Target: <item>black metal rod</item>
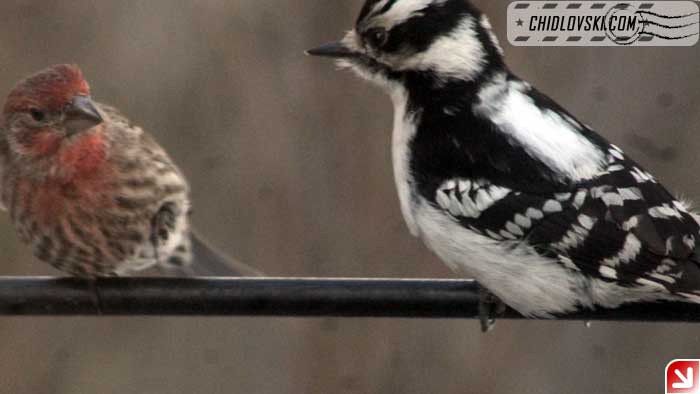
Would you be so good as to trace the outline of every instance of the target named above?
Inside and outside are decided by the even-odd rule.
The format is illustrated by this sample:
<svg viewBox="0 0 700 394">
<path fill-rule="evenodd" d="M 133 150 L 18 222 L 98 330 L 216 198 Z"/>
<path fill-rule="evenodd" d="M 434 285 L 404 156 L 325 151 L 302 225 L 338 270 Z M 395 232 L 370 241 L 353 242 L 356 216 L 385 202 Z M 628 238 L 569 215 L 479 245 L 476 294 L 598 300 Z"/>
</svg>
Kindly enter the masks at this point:
<svg viewBox="0 0 700 394">
<path fill-rule="evenodd" d="M 109 278 L 92 281 L 72 278 L 0 277 L 0 315 L 107 315 L 126 316 L 130 315 L 199 316 L 386 317 L 423 318 L 474 318 L 478 316 L 478 284 L 469 280 L 336 279 L 280 278 Z M 700 322 L 700 305 L 683 303 L 652 303 L 631 305 L 612 310 L 586 311 L 559 317 L 568 320 L 591 320 Z M 508 310 L 503 318 L 510 319 L 523 318 L 516 311 Z"/>
</svg>

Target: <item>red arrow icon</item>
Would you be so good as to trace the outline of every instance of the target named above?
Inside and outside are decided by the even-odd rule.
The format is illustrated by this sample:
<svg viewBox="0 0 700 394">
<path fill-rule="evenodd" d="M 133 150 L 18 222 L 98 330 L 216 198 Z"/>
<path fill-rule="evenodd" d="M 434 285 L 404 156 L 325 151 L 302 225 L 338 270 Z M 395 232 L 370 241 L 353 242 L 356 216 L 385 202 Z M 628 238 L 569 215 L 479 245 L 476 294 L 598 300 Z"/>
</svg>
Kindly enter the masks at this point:
<svg viewBox="0 0 700 394">
<path fill-rule="evenodd" d="M 666 394 L 677 394 L 700 393 L 700 388 L 698 383 L 700 371 L 700 360 L 696 359 L 678 359 L 680 360 L 675 360 L 668 364 L 666 368 Z"/>
<path fill-rule="evenodd" d="M 693 383 L 694 381 L 693 376 L 694 376 L 692 368 L 687 368 L 685 376 L 679 369 L 674 369 L 674 372 L 676 375 L 682 382 L 678 382 L 672 383 L 672 388 L 677 389 L 687 389 L 693 387 Z"/>
</svg>

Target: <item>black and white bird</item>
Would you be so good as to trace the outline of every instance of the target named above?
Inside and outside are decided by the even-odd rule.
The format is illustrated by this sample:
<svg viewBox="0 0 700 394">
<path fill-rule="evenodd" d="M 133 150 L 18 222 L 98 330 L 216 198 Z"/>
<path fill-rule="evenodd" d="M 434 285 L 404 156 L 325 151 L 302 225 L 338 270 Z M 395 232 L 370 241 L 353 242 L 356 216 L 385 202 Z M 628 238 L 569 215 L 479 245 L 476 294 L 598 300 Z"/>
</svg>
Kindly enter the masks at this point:
<svg viewBox="0 0 700 394">
<path fill-rule="evenodd" d="M 393 164 L 402 212 L 411 233 L 419 237 L 453 270 L 473 278 L 508 305 L 528 317 L 550 318 L 588 308 L 614 308 L 626 303 L 668 300 L 700 303 L 700 255 L 696 242 L 699 232 L 698 218 L 683 201 L 676 200 L 656 179 L 626 155 L 541 92 L 512 73 L 504 62 L 503 52 L 486 16 L 465 0 L 367 0 L 354 27 L 341 41 L 307 51 L 311 55 L 338 58 L 340 64 L 388 91 L 394 103 Z"/>
</svg>

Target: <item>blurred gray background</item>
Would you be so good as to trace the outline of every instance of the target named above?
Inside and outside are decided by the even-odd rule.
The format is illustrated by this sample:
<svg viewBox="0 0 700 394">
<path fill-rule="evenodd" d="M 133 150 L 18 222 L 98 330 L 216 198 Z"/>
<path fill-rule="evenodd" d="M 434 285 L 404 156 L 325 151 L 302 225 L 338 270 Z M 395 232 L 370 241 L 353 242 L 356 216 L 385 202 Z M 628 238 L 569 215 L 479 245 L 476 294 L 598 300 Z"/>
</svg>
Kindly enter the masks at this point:
<svg viewBox="0 0 700 394">
<path fill-rule="evenodd" d="M 189 177 L 194 187 L 195 224 L 222 249 L 275 276 L 448 277 L 452 274 L 407 231 L 400 215 L 391 172 L 390 141 L 392 110 L 388 97 L 325 61 L 304 56 L 303 50 L 340 36 L 353 23 L 362 1 L 296 0 L 108 1 L 3 0 L 0 4 L 0 90 L 4 96 L 21 77 L 55 63 L 74 62 L 82 65 L 97 99 L 117 106 L 161 140 Z M 494 333 L 480 335 L 476 321 L 415 320 L 195 318 L 0 318 L 0 393 L 397 393 L 661 393 L 664 367 L 671 358 L 700 357 L 700 326 L 673 324 L 593 324 L 554 322 L 500 322 Z M 638 159 L 674 191 L 700 201 L 700 126 L 700 50 L 692 48 L 515 48 L 503 42 L 511 67 Z M 0 217 L 1 275 L 57 274 L 33 258 L 17 239 L 5 214 Z M 497 34 L 505 41 L 505 1 L 478 1 L 490 15 Z"/>
</svg>

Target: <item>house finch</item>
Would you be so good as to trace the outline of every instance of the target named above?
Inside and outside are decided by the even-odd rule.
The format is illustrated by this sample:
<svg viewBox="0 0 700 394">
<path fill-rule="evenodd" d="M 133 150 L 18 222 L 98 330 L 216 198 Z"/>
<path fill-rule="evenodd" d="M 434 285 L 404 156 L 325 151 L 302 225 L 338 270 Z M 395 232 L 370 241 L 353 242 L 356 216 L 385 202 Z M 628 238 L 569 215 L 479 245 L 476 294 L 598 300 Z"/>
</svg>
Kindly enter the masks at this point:
<svg viewBox="0 0 700 394">
<path fill-rule="evenodd" d="M 73 65 L 56 65 L 29 77 L 18 83 L 9 95 L 4 107 L 0 133 L 0 188 L 2 205 L 7 209 L 22 241 L 30 245 L 36 257 L 71 275 L 86 277 L 122 275 L 156 266 L 166 270 L 175 269 L 192 273 L 193 249 L 197 252 L 198 265 L 207 264 L 202 269 L 211 274 L 254 274 L 254 270 L 240 264 L 227 262 L 198 238 L 191 236 L 189 221 L 190 206 L 189 189 L 186 179 L 161 146 L 141 128 L 134 125 L 114 108 L 91 101 L 89 86 L 80 69 Z"/>
</svg>

